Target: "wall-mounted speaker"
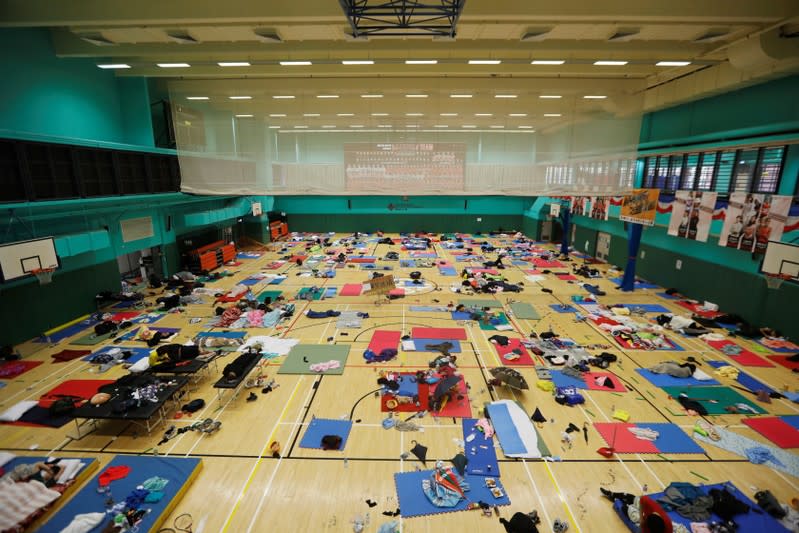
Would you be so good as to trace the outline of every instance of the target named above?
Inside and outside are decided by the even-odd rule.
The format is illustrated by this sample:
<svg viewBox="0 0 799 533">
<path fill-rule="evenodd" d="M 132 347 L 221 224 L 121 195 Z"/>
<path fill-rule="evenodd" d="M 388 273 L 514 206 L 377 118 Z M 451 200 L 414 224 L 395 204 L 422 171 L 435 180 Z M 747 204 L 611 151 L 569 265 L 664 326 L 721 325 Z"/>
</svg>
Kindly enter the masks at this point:
<svg viewBox="0 0 799 533">
<path fill-rule="evenodd" d="M 465 199 L 464 202 L 464 209 L 465 211 L 468 210 L 468 200 Z"/>
<path fill-rule="evenodd" d="M 351 210 L 352 209 L 351 204 L 351 199 L 349 199 L 347 200 L 348 210 Z"/>
<path fill-rule="evenodd" d="M 166 223 L 165 228 L 167 232 L 171 231 L 172 223 L 172 219 L 171 215 L 168 215 L 166 219 Z"/>
</svg>

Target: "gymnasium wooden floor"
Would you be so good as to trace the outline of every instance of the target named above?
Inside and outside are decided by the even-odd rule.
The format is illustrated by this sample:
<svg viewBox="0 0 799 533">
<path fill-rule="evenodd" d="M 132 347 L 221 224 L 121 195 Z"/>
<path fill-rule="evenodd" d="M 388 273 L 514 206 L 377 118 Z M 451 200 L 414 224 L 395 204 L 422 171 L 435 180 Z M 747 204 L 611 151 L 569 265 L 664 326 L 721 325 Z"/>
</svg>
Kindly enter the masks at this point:
<svg viewBox="0 0 799 533">
<path fill-rule="evenodd" d="M 246 403 L 246 393 L 225 396 L 220 405 L 212 388 L 226 359 L 190 393 L 190 398 L 204 398 L 207 407 L 196 416 L 167 421 L 179 427 L 209 416 L 222 422 L 221 431 L 209 436 L 189 431 L 157 448 L 161 455 L 203 457 L 204 469 L 171 516 L 188 512 L 194 516 L 195 531 L 217 532 L 282 531 L 352 531 L 352 518 L 369 514 L 369 532 L 390 519 L 380 513 L 397 509 L 393 474 L 422 466 L 417 460 L 400 458 L 414 439 L 429 447 L 428 458 L 449 460 L 457 451 L 462 434 L 459 420 L 425 417 L 419 420 L 425 431 L 413 434 L 383 429 L 378 400 L 370 396 L 357 405 L 353 418 L 357 420 L 343 453 L 299 448 L 299 438 L 312 417 L 346 418 L 358 399 L 375 388 L 378 368 L 425 369 L 433 354 L 403 352 L 390 364 L 365 365 L 362 355 L 375 328 L 409 331 L 412 326 L 458 327 L 445 312 L 411 312 L 412 305 L 445 305 L 459 296 L 449 290 L 460 278 L 441 276 L 436 268 L 420 269 L 433 288 L 380 306 L 369 296 L 341 297 L 315 302 L 298 302 L 295 317 L 282 329 L 248 329 L 249 334 L 271 334 L 300 339 L 304 343 L 326 344 L 328 338 L 352 348 L 342 376 L 276 375 L 281 360 L 265 361 L 264 374 L 277 379 L 279 389 Z M 527 282 L 522 267 L 510 266 L 502 273 L 512 282 L 525 281 L 523 293 L 494 295 L 504 305 L 509 298 L 533 304 L 543 318 L 535 321 L 512 318 L 513 336 L 523 337 L 551 329 L 581 344 L 608 344 L 620 360 L 610 368 L 637 389 L 625 394 L 585 391 L 586 405 L 574 407 L 559 406 L 550 395 L 535 388 L 519 393 L 503 387 L 487 391 L 485 369 L 502 365 L 487 337 L 493 333 L 466 325 L 468 337 L 457 362 L 469 385 L 473 416 L 491 399 L 517 399 L 530 414 L 537 406 L 551 421 L 540 432 L 558 461 L 505 460 L 498 449 L 502 481 L 513 504 L 500 510 L 507 519 L 515 512 L 537 510 L 543 521 L 540 531 L 547 531 L 555 518 L 570 522 L 570 530 L 592 532 L 627 531 L 606 500 L 600 497 L 600 486 L 637 493 L 658 491 L 673 481 L 700 483 L 731 481 L 751 498 L 755 489 L 770 489 L 782 502 L 799 495 L 798 480 L 707 445 L 702 455 L 620 455 L 608 460 L 595 453 L 604 443 L 592 427 L 587 445 L 580 433 L 570 449 L 561 445 L 561 432 L 569 425 L 609 421 L 615 408 L 629 410 L 633 421 L 674 422 L 690 433 L 696 419 L 682 414 L 679 404 L 636 374 L 633 368 L 686 357 L 729 360 L 698 339 L 674 338 L 686 352 L 622 351 L 608 335 L 589 323 L 575 322 L 572 314 L 553 313 L 548 305 L 567 302 L 572 294 L 586 294 L 577 286 L 548 275 L 543 282 Z M 22 455 L 97 456 L 103 466 L 114 454 L 139 454 L 156 447 L 166 426 L 159 427 L 149 436 L 136 425 L 108 421 L 86 437 L 73 441 L 74 423 L 55 429 L 1 426 L 0 448 Z M 23 399 L 35 399 L 64 379 L 97 378 L 92 366 L 80 360 L 53 365 L 49 356 L 69 345 L 68 338 L 55 347 L 27 342 L 19 347 L 26 359 L 46 361 L 0 389 L 0 406 L 4 409 Z M 404 532 L 504 531 L 496 517 L 485 518 L 478 510 L 400 520 Z M 367 280 L 371 272 L 353 268 L 339 269 L 334 280 L 297 277 L 298 266 L 289 264 L 274 272 L 286 272 L 288 279 L 275 287 L 291 298 L 301 287 L 322 284 L 338 287 Z M 182 328 L 175 342 L 191 339 L 213 313 L 213 304 L 188 306 L 186 313 L 167 315 L 156 326 Z M 596 281 L 607 293 L 601 303 L 658 303 L 680 314 L 686 311 L 649 290 L 621 293 L 605 278 Z M 368 311 L 361 330 L 336 331 L 336 319 L 311 320 L 302 314 L 308 308 Z M 774 388 L 797 390 L 798 377 L 783 367 L 744 369 Z M 228 288 L 283 254 L 273 251 L 229 269 L 239 273 L 212 285 L 218 289 Z M 715 417 L 713 421 L 759 441 L 768 442 L 740 422 L 738 414 Z M 775 414 L 798 414 L 799 408 L 783 399 L 761 407 Z M 366 253 L 380 257 L 400 247 L 370 243 Z M 284 446 L 281 459 L 270 458 L 267 447 L 275 439 Z M 459 263 L 437 243 L 433 245 L 440 258 L 450 259 L 458 271 L 469 263 Z M 394 276 L 405 279 L 412 269 L 402 269 L 397 262 L 378 262 L 395 265 Z M 101 376 L 113 380 L 126 373 L 120 366 Z M 532 385 L 536 380 L 533 368 L 520 369 Z M 193 317 L 203 318 L 201 323 L 189 324 Z M 366 498 L 379 503 L 368 508 Z"/>
</svg>

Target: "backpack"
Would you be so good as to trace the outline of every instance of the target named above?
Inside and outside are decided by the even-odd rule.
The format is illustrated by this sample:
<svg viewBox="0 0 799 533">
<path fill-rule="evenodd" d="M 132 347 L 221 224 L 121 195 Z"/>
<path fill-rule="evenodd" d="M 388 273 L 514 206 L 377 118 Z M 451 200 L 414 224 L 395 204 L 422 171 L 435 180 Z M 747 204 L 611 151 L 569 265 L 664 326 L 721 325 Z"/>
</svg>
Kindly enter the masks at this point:
<svg viewBox="0 0 799 533">
<path fill-rule="evenodd" d="M 57 417 L 68 415 L 76 408 L 76 403 L 80 402 L 84 399 L 76 396 L 65 396 L 58 399 L 51 404 L 48 411 L 50 416 Z"/>
</svg>

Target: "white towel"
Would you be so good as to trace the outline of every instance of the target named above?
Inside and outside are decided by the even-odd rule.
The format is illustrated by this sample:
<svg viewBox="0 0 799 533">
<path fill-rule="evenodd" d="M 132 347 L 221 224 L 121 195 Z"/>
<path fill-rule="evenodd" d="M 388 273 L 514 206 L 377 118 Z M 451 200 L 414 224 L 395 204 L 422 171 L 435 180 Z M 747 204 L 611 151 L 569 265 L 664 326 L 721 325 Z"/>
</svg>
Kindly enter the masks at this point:
<svg viewBox="0 0 799 533">
<path fill-rule="evenodd" d="M 0 421 L 9 422 L 14 422 L 18 420 L 29 410 L 38 405 L 38 401 L 34 400 L 28 401 L 21 401 L 8 409 L 0 415 Z"/>
<path fill-rule="evenodd" d="M 101 513 L 89 513 L 76 515 L 70 524 L 65 527 L 60 533 L 87 533 L 95 528 L 102 523 L 106 515 L 105 513 Z"/>
</svg>

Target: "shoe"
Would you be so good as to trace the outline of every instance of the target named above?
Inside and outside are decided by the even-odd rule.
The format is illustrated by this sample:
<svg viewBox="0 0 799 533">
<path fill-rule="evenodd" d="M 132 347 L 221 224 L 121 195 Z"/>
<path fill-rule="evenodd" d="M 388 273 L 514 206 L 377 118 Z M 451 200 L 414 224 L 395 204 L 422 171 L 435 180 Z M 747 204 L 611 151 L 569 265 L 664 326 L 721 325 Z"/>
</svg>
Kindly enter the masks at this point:
<svg viewBox="0 0 799 533">
<path fill-rule="evenodd" d="M 252 402 L 258 399 L 257 395 L 256 394 L 251 392 L 249 396 L 246 399 L 247 402 Z"/>
</svg>

